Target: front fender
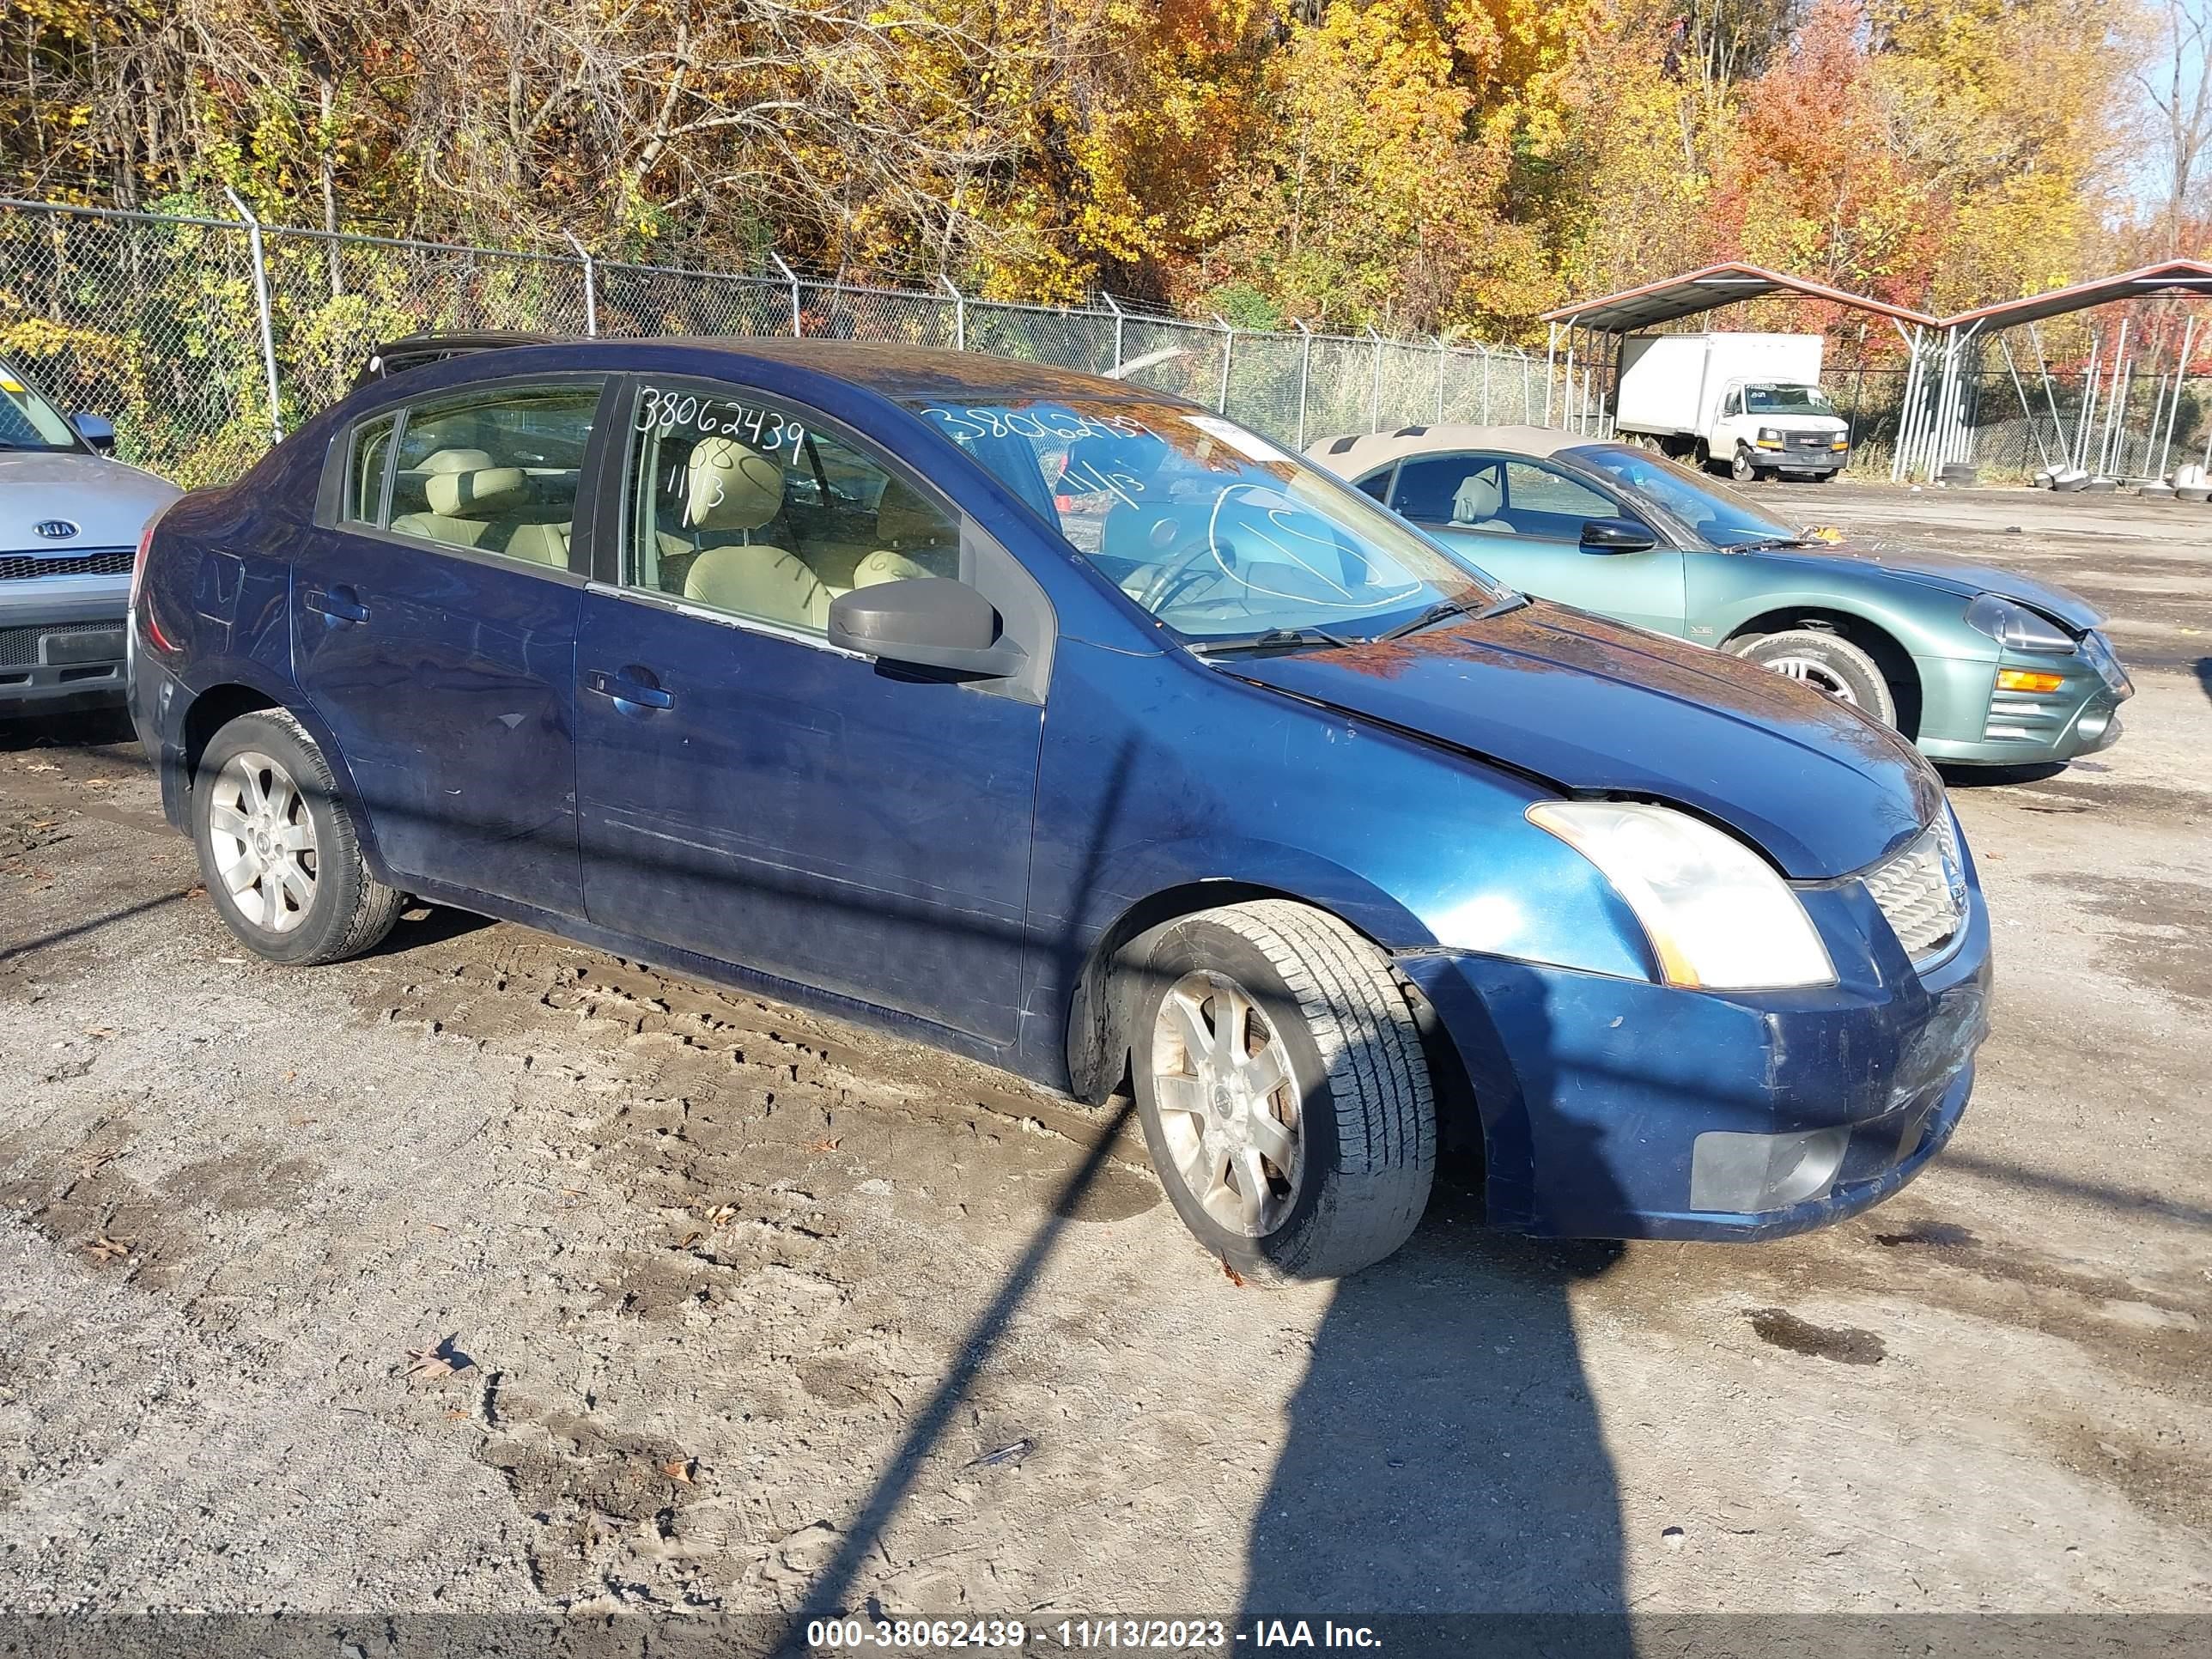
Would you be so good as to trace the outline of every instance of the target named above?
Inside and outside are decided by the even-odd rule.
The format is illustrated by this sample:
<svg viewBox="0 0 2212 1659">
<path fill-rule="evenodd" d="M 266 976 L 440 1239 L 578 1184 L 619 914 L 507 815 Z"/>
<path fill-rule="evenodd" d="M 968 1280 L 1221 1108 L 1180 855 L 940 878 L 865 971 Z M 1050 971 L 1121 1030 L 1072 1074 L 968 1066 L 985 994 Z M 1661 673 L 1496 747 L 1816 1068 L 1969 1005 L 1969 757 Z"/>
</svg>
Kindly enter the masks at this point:
<svg viewBox="0 0 2212 1659">
<path fill-rule="evenodd" d="M 1997 653 L 1996 642 L 1964 624 L 1965 599 L 1946 592 L 1893 580 L 1869 580 L 1845 577 L 1814 584 L 1798 580 L 1782 586 L 1761 580 L 1758 573 L 1748 571 L 1717 585 L 1709 596 L 1692 595 L 1692 619 L 1711 632 L 1699 636 L 1725 642 L 1753 620 L 1770 613 L 1794 611 L 1842 615 L 1882 631 L 1914 659 L 1995 661 Z"/>
</svg>

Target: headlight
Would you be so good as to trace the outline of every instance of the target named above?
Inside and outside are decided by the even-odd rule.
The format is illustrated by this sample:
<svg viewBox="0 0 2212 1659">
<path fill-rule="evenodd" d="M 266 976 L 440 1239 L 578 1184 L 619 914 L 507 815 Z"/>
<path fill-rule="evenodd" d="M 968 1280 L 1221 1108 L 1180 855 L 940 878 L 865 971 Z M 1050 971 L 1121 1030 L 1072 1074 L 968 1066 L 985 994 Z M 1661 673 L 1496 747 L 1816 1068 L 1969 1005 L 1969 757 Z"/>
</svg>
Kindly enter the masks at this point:
<svg viewBox="0 0 2212 1659">
<path fill-rule="evenodd" d="M 1779 429 L 1764 427 L 1760 427 L 1757 433 L 1757 441 L 1763 443 L 1778 445 L 1783 442 L 1783 434 Z"/>
<path fill-rule="evenodd" d="M 2074 652 L 2076 641 L 2053 623 L 2024 605 L 1992 593 L 1983 593 L 1971 602 L 1964 615 L 1966 624 L 2009 648 L 2027 652 L 2057 654 Z"/>
<path fill-rule="evenodd" d="M 1601 871 L 1638 918 L 1668 985 L 1717 989 L 1776 988 L 1832 984 L 1837 978 L 1832 960 L 1796 894 L 1767 864 L 1737 840 L 1682 812 L 1650 804 L 1589 801 L 1548 801 L 1529 806 L 1527 819 L 1573 847 Z"/>
</svg>

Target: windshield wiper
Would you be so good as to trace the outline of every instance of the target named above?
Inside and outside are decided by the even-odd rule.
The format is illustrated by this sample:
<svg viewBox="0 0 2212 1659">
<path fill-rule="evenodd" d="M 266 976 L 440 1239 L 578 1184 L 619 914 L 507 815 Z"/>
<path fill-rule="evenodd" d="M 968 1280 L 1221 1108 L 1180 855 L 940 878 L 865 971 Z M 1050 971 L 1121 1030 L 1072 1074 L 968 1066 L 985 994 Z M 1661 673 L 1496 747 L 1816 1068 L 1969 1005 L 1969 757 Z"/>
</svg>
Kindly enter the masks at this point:
<svg viewBox="0 0 2212 1659">
<path fill-rule="evenodd" d="M 1436 603 L 1417 616 L 1373 637 L 1373 642 L 1379 643 L 1397 639 L 1463 614 L 1472 622 L 1484 621 L 1516 610 L 1529 603 L 1527 594 L 1510 590 L 1488 605 L 1472 610 L 1461 600 L 1447 600 Z"/>
<path fill-rule="evenodd" d="M 1814 544 L 1802 538 L 1770 538 L 1735 544 L 1729 550 L 1766 550 L 1808 547 Z"/>
<path fill-rule="evenodd" d="M 1346 648 L 1353 642 L 1336 635 L 1312 627 L 1278 627 L 1249 636 L 1235 636 L 1193 641 L 1188 648 L 1200 656 L 1241 653 L 1261 650 L 1305 647 Z"/>
</svg>

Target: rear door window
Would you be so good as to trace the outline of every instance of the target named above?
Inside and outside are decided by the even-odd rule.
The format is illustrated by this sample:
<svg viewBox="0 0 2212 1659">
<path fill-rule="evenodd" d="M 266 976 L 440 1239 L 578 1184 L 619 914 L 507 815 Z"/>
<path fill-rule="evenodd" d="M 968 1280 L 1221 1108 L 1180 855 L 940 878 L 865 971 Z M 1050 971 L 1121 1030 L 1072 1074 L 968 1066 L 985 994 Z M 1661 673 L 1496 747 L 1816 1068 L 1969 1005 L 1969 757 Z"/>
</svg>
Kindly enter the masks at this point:
<svg viewBox="0 0 2212 1659">
<path fill-rule="evenodd" d="M 586 455 L 605 390 L 603 376 L 535 385 L 504 385 L 412 404 L 397 416 L 381 416 L 358 428 L 349 446 L 339 516 L 401 537 L 585 575 L 591 564 L 578 524 Z"/>
</svg>

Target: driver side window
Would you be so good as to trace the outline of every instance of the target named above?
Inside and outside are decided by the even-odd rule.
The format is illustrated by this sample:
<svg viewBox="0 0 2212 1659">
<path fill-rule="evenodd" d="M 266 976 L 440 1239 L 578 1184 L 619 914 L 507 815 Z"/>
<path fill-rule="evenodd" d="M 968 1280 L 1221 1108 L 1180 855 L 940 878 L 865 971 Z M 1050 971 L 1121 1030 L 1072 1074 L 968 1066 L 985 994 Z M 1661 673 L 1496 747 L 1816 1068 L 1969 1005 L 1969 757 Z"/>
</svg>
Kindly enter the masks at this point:
<svg viewBox="0 0 2212 1659">
<path fill-rule="evenodd" d="M 961 535 L 957 516 L 835 434 L 814 427 L 804 411 L 738 387 L 649 383 L 641 387 L 630 436 L 624 583 L 739 617 L 815 635 L 824 635 L 832 599 L 853 589 L 914 576 L 961 576 Z"/>
<path fill-rule="evenodd" d="M 1741 391 L 1730 391 L 1727 395 L 1723 411 L 1724 416 L 1740 416 L 1743 411 L 1743 399 Z"/>
</svg>

